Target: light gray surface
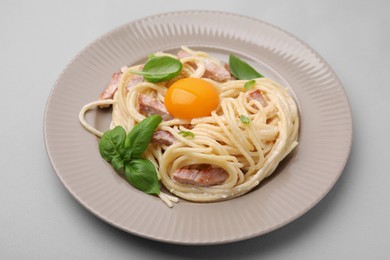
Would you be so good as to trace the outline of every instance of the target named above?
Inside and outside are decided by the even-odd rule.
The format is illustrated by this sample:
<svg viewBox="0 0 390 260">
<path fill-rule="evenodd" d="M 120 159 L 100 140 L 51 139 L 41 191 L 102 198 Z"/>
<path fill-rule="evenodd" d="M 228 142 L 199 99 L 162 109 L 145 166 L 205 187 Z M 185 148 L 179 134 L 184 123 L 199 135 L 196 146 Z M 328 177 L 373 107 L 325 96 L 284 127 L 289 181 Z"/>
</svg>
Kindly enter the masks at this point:
<svg viewBox="0 0 390 260">
<path fill-rule="evenodd" d="M 237 259 L 386 259 L 390 257 L 388 246 L 390 239 L 390 162 L 388 154 L 390 126 L 388 112 L 390 108 L 390 32 L 389 4 L 385 1 L 293 1 L 226 1 L 145 0 L 141 1 L 66 1 L 54 3 L 45 0 L 39 3 L 2 1 L 0 5 L 0 71 L 2 98 L 0 104 L 1 127 L 0 194 L 0 259 L 180 259 L 184 258 Z M 254 239 L 227 245 L 199 247 L 179 246 L 150 241 L 130 235 L 114 228 L 99 220 L 78 204 L 62 185 L 52 169 L 46 154 L 43 138 L 43 117 L 46 100 L 54 83 L 58 76 L 74 55 L 100 35 L 129 21 L 145 16 L 162 12 L 189 9 L 202 9 L 234 12 L 264 20 L 291 32 L 314 48 L 333 68 L 343 83 L 350 100 L 354 122 L 354 138 L 351 156 L 343 175 L 331 192 L 314 208 L 298 220 L 274 232 Z"/>
</svg>

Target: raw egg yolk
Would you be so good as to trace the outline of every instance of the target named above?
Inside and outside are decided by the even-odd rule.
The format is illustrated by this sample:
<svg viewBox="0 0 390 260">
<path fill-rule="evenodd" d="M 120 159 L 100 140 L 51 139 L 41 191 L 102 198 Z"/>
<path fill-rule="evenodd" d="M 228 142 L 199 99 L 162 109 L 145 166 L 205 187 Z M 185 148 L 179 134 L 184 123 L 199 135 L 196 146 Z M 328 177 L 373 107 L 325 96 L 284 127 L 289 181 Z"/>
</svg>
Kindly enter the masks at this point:
<svg viewBox="0 0 390 260">
<path fill-rule="evenodd" d="M 211 115 L 211 112 L 216 109 L 219 103 L 219 96 L 217 91 L 213 85 L 203 79 L 195 78 L 184 78 L 173 83 L 169 88 L 165 96 L 164 103 L 169 113 L 175 117 L 185 119 L 189 119 Z"/>
</svg>

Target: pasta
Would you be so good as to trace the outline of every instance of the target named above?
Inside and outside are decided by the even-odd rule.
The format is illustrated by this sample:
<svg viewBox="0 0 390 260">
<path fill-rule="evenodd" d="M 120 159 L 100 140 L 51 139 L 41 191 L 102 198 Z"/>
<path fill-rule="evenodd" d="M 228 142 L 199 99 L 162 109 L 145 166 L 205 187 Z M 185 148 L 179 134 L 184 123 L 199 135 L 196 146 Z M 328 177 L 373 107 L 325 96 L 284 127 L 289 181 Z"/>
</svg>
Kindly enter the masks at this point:
<svg viewBox="0 0 390 260">
<path fill-rule="evenodd" d="M 160 124 L 157 130 L 171 138 L 172 142 L 151 143 L 143 156 L 152 162 L 157 170 L 159 180 L 170 193 L 187 200 L 197 202 L 208 202 L 225 200 L 240 196 L 250 191 L 273 172 L 278 165 L 298 144 L 299 117 L 296 104 L 285 88 L 269 78 L 257 78 L 248 84 L 248 80 L 237 80 L 229 74 L 229 78 L 220 80 L 221 73 L 211 69 L 216 67 L 222 71 L 224 64 L 206 53 L 192 50 L 182 46 L 182 53 L 177 55 L 183 65 L 180 75 L 166 82 L 154 83 L 148 82 L 133 71 L 140 71 L 143 65 L 122 68 L 116 91 L 112 98 L 96 101 L 86 105 L 80 112 L 80 121 L 89 131 L 100 137 L 103 133 L 87 124 L 83 116 L 89 109 L 99 106 L 112 105 L 112 120 L 110 128 L 120 125 L 128 132 L 139 122 L 149 115 L 140 108 L 144 101 L 139 98 L 145 96 L 160 104 L 164 103 L 169 87 L 184 78 L 200 78 L 213 86 L 218 93 L 219 101 L 218 106 L 209 115 L 192 118 L 167 117 Z M 211 184 L 199 182 L 193 176 L 188 180 L 186 174 L 197 174 L 205 172 L 207 178 L 213 179 L 212 173 L 218 169 L 219 175 L 223 180 Z M 176 58 L 174 55 L 158 52 L 155 56 L 169 55 Z M 184 134 L 189 132 L 190 136 Z"/>
</svg>

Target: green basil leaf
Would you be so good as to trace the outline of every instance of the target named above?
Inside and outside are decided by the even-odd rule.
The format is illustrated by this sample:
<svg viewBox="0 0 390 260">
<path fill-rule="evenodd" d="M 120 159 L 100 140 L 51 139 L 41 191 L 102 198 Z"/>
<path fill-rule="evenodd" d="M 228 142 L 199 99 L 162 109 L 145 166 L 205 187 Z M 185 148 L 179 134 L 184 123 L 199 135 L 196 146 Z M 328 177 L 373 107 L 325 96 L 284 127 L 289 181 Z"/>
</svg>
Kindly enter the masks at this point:
<svg viewBox="0 0 390 260">
<path fill-rule="evenodd" d="M 143 68 L 142 71 L 132 71 L 132 73 L 137 74 L 141 74 L 148 81 L 154 83 L 162 82 L 163 81 L 167 81 L 179 75 L 181 71 L 183 66 L 181 62 L 177 59 L 167 56 L 156 56 L 148 59 Z"/>
<path fill-rule="evenodd" d="M 124 145 L 126 149 L 130 149 L 130 156 L 125 156 L 129 158 L 127 159 L 136 158 L 140 158 L 147 148 L 151 140 L 154 131 L 160 123 L 161 123 L 162 119 L 160 115 L 151 115 L 140 122 L 136 125 L 132 129 L 127 136 L 125 141 L 125 145 Z"/>
<path fill-rule="evenodd" d="M 195 136 L 193 132 L 189 131 L 179 131 L 178 134 L 182 135 L 184 137 L 189 137 L 194 138 L 194 136 Z"/>
<path fill-rule="evenodd" d="M 246 124 L 250 124 L 251 121 L 250 120 L 248 117 L 244 115 L 240 115 L 240 119 L 242 123 Z"/>
<path fill-rule="evenodd" d="M 106 131 L 103 135 L 99 142 L 99 150 L 101 155 L 105 160 L 110 162 L 115 159 L 115 163 L 116 167 L 120 167 L 121 163 L 120 161 L 124 152 L 124 145 L 126 137 L 126 132 L 123 127 L 119 126 L 118 126 L 113 129 Z"/>
<path fill-rule="evenodd" d="M 234 77 L 235 77 L 240 80 L 249 80 L 258 78 L 263 77 L 260 73 L 259 73 L 247 63 L 232 54 L 229 57 L 229 66 L 230 70 Z"/>
<path fill-rule="evenodd" d="M 151 58 L 157 57 L 153 54 L 148 54 L 147 57 L 149 59 L 153 59 Z"/>
<path fill-rule="evenodd" d="M 250 80 L 248 81 L 244 84 L 244 88 L 247 90 L 248 90 L 256 84 L 256 81 L 254 80 Z"/>
<path fill-rule="evenodd" d="M 148 194 L 154 194 L 158 195 L 160 192 L 160 188 L 156 170 L 153 164 L 149 160 L 141 159 L 135 159 L 128 163 L 125 167 L 125 176 L 129 183 L 138 189 Z"/>
<path fill-rule="evenodd" d="M 114 169 L 118 171 L 122 169 L 124 166 L 124 159 L 119 156 L 115 156 L 117 157 L 112 158 L 111 163 Z"/>
</svg>

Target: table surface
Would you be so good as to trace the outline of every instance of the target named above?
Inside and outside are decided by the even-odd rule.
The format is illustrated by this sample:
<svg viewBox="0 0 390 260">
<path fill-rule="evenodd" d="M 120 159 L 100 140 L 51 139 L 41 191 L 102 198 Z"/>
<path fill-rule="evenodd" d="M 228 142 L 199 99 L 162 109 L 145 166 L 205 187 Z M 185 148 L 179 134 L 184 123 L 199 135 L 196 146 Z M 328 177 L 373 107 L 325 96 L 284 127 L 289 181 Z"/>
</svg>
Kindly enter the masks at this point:
<svg viewBox="0 0 390 260">
<path fill-rule="evenodd" d="M 390 109 L 390 15 L 390 3 L 385 1 L 301 1 L 200 0 L 196 1 L 174 0 L 159 1 L 153 0 L 124 1 L 0 1 L 0 74 L 3 97 L 0 103 L 1 118 L 0 203 L 0 259 L 9 259 L 220 259 L 390 259 L 390 161 L 387 149 L 390 145 L 390 125 L 388 113 Z M 96 218 L 80 205 L 63 186 L 51 166 L 44 146 L 43 121 L 45 105 L 53 84 L 63 69 L 78 52 L 97 37 L 129 21 L 149 15 L 165 12 L 191 9 L 233 12 L 263 20 L 290 32 L 314 48 L 332 67 L 342 82 L 347 93 L 353 113 L 354 131 L 352 151 L 342 176 L 327 196 L 304 216 L 282 228 L 257 238 L 225 245 L 209 246 L 181 246 L 146 240 L 121 231 Z"/>
</svg>

